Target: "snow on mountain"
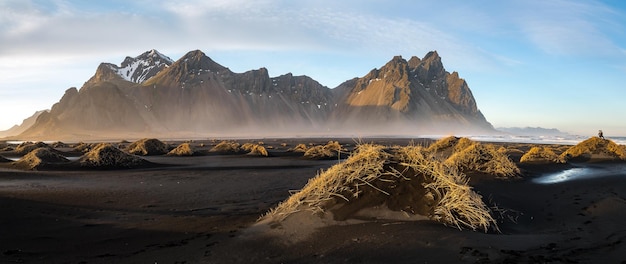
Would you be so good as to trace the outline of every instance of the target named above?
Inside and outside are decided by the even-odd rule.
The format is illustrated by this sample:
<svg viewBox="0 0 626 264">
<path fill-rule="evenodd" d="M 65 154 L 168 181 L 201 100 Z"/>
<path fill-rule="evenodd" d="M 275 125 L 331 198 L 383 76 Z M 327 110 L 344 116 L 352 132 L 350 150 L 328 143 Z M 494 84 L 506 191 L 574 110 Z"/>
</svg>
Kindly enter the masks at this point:
<svg viewBox="0 0 626 264">
<path fill-rule="evenodd" d="M 120 66 L 109 64 L 109 67 L 125 80 L 136 83 L 142 83 L 150 78 L 163 69 L 168 67 L 175 61 L 153 49 L 135 57 L 126 57 Z"/>
</svg>

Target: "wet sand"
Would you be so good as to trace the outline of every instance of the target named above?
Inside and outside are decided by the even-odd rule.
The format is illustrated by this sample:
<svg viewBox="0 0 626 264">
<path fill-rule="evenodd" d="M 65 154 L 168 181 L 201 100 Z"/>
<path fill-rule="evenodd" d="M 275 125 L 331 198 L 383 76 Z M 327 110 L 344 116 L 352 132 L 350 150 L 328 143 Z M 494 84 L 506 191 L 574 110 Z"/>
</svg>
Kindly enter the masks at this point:
<svg viewBox="0 0 626 264">
<path fill-rule="evenodd" d="M 259 216 L 290 195 L 289 191 L 301 188 L 320 170 L 332 166 L 338 160 L 309 160 L 285 150 L 299 143 L 325 143 L 329 139 L 265 139 L 265 146 L 272 146 L 269 157 L 215 154 L 190 157 L 149 156 L 145 158 L 160 165 L 154 168 L 123 170 L 69 170 L 25 171 L 0 168 L 0 263 L 548 263 L 618 263 L 626 261 L 626 227 L 622 224 L 626 218 L 626 173 L 622 164 L 608 163 L 594 163 L 559 165 L 519 164 L 524 174 L 520 180 L 499 180 L 483 175 L 470 175 L 472 185 L 488 204 L 499 208 L 499 232 L 486 233 L 460 230 L 430 221 L 391 221 L 375 220 L 347 225 L 324 227 L 297 243 L 249 231 Z M 573 168 L 592 168 L 603 172 L 601 177 L 589 177 L 550 184 L 538 184 L 534 179 Z M 383 145 L 408 144 L 410 139 L 371 139 Z M 497 143 L 524 151 L 532 145 Z M 521 152 L 511 151 L 511 158 L 518 162 Z M 354 140 L 346 139 L 339 143 L 354 145 Z M 193 144 L 205 143 L 208 149 L 213 142 L 197 142 Z M 426 140 L 418 140 L 417 144 L 427 144 Z"/>
</svg>

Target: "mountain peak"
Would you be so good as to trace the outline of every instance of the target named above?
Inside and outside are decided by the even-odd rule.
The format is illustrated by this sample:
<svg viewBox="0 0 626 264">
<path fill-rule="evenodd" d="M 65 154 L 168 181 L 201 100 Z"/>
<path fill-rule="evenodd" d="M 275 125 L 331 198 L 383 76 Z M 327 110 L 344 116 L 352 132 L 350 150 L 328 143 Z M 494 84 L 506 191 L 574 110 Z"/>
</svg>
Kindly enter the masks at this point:
<svg viewBox="0 0 626 264">
<path fill-rule="evenodd" d="M 149 60 L 150 58 L 154 60 L 163 60 L 169 65 L 170 65 L 174 62 L 172 59 L 165 55 L 159 52 L 155 49 L 151 49 L 150 51 L 147 51 L 136 57 L 134 58 L 136 59 L 140 59 Z"/>
<path fill-rule="evenodd" d="M 119 76 L 128 81 L 138 83 L 142 83 L 156 74 L 163 69 L 170 66 L 173 62 L 170 58 L 162 54 L 156 50 L 152 49 L 141 54 L 141 55 L 134 57 L 127 56 L 120 66 L 109 64 L 109 68 L 116 72 Z"/>
<path fill-rule="evenodd" d="M 191 69 L 200 69 L 212 71 L 217 72 L 227 69 L 227 68 L 219 64 L 208 57 L 205 53 L 200 50 L 195 50 L 189 52 L 182 57 L 177 63 L 181 63 L 188 66 L 185 67 Z"/>
</svg>

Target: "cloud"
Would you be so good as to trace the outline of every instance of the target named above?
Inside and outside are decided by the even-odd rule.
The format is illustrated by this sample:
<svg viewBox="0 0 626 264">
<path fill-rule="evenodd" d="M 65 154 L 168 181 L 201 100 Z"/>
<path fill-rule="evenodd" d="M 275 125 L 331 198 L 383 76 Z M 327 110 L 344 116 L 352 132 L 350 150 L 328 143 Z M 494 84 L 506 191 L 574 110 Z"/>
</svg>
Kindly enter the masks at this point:
<svg viewBox="0 0 626 264">
<path fill-rule="evenodd" d="M 525 4 L 516 10 L 515 21 L 521 32 L 527 39 L 539 49 L 548 54 L 567 56 L 613 56 L 619 54 L 619 48 L 604 30 L 615 27 L 612 23 L 616 14 L 612 9 L 597 1 L 573 1 L 555 0 L 553 1 L 540 1 L 532 2 L 524 1 Z"/>
</svg>

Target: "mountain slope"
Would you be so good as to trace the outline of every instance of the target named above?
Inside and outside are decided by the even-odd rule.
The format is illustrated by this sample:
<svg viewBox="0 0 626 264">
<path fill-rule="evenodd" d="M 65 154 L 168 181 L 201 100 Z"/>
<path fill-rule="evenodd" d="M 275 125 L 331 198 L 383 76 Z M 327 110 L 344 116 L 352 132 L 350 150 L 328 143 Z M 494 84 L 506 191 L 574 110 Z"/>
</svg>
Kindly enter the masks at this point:
<svg viewBox="0 0 626 264">
<path fill-rule="evenodd" d="M 1 131 L 0 132 L 0 138 L 18 135 L 22 133 L 30 127 L 35 123 L 37 118 L 42 114 L 48 112 L 48 110 L 43 110 L 41 111 L 37 111 L 31 116 L 23 120 L 21 124 L 19 125 L 15 125 L 7 130 Z"/>
</svg>

